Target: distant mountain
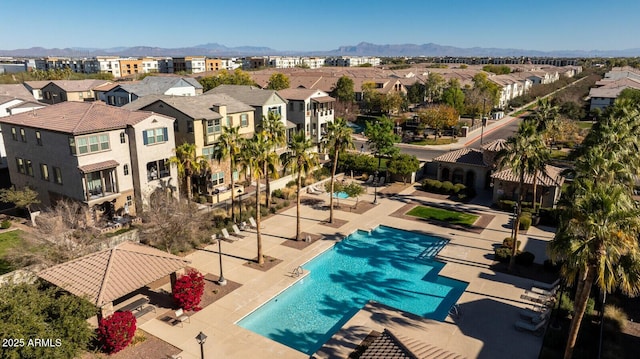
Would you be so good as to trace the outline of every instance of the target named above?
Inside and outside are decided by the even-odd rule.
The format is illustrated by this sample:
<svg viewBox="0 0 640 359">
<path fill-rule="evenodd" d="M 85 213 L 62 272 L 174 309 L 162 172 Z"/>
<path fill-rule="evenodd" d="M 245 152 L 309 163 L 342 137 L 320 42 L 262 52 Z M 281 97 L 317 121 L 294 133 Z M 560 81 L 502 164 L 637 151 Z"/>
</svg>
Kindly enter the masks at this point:
<svg viewBox="0 0 640 359">
<path fill-rule="evenodd" d="M 141 46 L 131 47 L 116 47 L 107 49 L 85 48 L 46 49 L 41 47 L 35 47 L 27 49 L 7 50 L 0 50 L 0 56 L 27 57 L 57 56 L 62 57 L 90 57 L 102 55 L 123 56 L 212 56 L 236 56 L 285 55 L 334 56 L 378 56 L 382 57 L 411 56 L 442 57 L 446 56 L 469 57 L 500 57 L 523 56 L 548 57 L 631 57 L 640 56 L 640 48 L 604 51 L 598 50 L 578 50 L 544 51 L 520 49 L 483 48 L 479 47 L 467 48 L 462 48 L 429 43 L 420 45 L 416 44 L 390 44 L 382 45 L 363 42 L 356 45 L 341 46 L 337 49 L 326 51 L 280 51 L 265 47 L 249 46 L 229 47 L 216 43 L 210 43 L 180 48 L 168 48 Z"/>
</svg>

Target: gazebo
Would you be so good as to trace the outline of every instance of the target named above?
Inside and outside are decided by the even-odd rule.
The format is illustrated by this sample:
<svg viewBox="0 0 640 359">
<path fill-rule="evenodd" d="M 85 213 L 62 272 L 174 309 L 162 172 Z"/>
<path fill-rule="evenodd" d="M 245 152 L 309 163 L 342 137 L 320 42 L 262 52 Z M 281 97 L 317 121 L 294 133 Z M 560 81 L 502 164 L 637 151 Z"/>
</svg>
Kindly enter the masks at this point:
<svg viewBox="0 0 640 359">
<path fill-rule="evenodd" d="M 172 292 L 177 277 L 176 272 L 188 265 L 190 261 L 148 246 L 126 241 L 111 248 L 93 253 L 43 270 L 38 273 L 39 277 L 77 296 L 86 297 L 100 309 L 99 318 L 113 314 L 113 301 L 168 275 L 170 275 Z"/>
</svg>

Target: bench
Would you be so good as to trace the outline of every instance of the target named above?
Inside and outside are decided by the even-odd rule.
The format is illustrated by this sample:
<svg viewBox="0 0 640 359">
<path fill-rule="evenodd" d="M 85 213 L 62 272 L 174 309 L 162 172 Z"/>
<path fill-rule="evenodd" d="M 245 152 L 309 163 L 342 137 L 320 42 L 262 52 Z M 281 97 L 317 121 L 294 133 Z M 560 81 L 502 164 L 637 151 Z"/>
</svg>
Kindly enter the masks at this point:
<svg viewBox="0 0 640 359">
<path fill-rule="evenodd" d="M 150 312 L 156 312 L 155 306 L 151 305 L 148 305 L 135 312 L 134 315 L 137 319 L 138 318 Z"/>
<path fill-rule="evenodd" d="M 122 312 L 127 311 L 133 312 L 142 310 L 145 305 L 149 303 L 149 299 L 146 297 L 142 297 L 128 304 L 123 306 L 116 311 L 118 311 Z"/>
</svg>

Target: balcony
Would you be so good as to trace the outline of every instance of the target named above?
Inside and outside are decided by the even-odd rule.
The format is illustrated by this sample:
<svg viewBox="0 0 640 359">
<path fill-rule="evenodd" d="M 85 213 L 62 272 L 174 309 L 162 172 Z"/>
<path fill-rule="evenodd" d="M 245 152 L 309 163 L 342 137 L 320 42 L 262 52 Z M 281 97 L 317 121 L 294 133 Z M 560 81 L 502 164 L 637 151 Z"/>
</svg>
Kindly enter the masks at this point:
<svg viewBox="0 0 640 359">
<path fill-rule="evenodd" d="M 120 196 L 118 189 L 117 175 L 115 170 L 118 165 L 116 161 L 112 160 L 88 165 L 79 167 L 82 174 L 83 195 L 85 203 L 90 206 L 104 202 L 108 200 L 112 200 Z"/>
</svg>

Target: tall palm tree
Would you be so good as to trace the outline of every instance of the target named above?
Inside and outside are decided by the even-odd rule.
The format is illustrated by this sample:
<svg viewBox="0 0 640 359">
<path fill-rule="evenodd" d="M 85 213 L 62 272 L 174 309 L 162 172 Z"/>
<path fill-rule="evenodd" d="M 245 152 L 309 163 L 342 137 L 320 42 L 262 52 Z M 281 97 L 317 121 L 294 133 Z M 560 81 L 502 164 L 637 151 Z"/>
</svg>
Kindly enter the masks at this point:
<svg viewBox="0 0 640 359">
<path fill-rule="evenodd" d="M 286 143 L 286 128 L 284 124 L 281 120 L 281 115 L 270 111 L 267 116 L 263 116 L 262 122 L 260 127 L 265 133 L 269 142 L 271 155 L 267 158 L 267 173 L 265 176 L 266 191 L 267 195 L 265 201 L 266 208 L 271 208 L 271 197 L 270 195 L 271 191 L 270 180 L 271 176 L 276 175 L 279 162 L 279 155 L 278 157 L 275 151 Z"/>
<path fill-rule="evenodd" d="M 212 157 L 220 162 L 228 159 L 229 163 L 231 178 L 230 182 L 231 188 L 231 213 L 232 221 L 236 223 L 234 207 L 235 197 L 235 184 L 234 173 L 237 168 L 237 161 L 240 153 L 242 138 L 239 133 L 239 127 L 232 127 L 222 126 L 222 133 L 219 138 Z"/>
<path fill-rule="evenodd" d="M 524 187 L 525 177 L 537 175 L 537 172 L 545 162 L 546 147 L 541 137 L 537 131 L 536 124 L 532 121 L 522 121 L 515 135 L 507 139 L 505 148 L 497 154 L 498 165 L 501 169 L 510 168 L 513 174 L 519 179 L 517 190 L 518 195 L 517 200 L 517 209 L 514 224 L 514 233 L 512 253 L 509 264 L 509 271 L 512 271 L 515 263 L 515 257 L 517 253 L 517 240 L 522 210 L 522 203 L 524 199 Z"/>
<path fill-rule="evenodd" d="M 295 133 L 288 145 L 288 152 L 282 154 L 285 168 L 291 169 L 292 173 L 297 173 L 297 185 L 296 208 L 297 212 L 296 233 L 296 240 L 300 240 L 300 196 L 302 184 L 301 178 L 303 173 L 306 175 L 314 168 L 318 165 L 317 153 L 310 151 L 314 146 L 310 139 L 307 139 L 304 132 L 300 131 L 300 132 Z"/>
<path fill-rule="evenodd" d="M 196 145 L 191 143 L 184 143 L 174 149 L 176 155 L 169 159 L 169 162 L 177 165 L 179 177 L 185 180 L 186 193 L 189 200 L 192 199 L 192 187 L 191 180 L 194 175 L 199 175 L 204 171 L 210 169 L 210 165 L 206 157 L 196 154 Z"/>
<path fill-rule="evenodd" d="M 619 287 L 625 294 L 634 295 L 640 294 L 640 250 L 637 239 L 640 229 L 639 211 L 624 185 L 590 181 L 575 184 L 578 188 L 572 197 L 567 213 L 568 221 L 561 224 L 556 235 L 549 248 L 552 259 L 564 261 L 562 272 L 568 283 L 577 285 L 573 315 L 567 344 L 564 355 L 565 359 L 571 359 L 592 286 L 594 282 L 603 292 L 609 293 Z"/>
<path fill-rule="evenodd" d="M 555 140 L 556 133 L 560 130 L 559 109 L 557 106 L 552 105 L 548 98 L 543 99 L 538 99 L 536 108 L 532 115 L 532 119 L 537 123 L 538 131 L 541 132 L 546 142 L 548 139 L 550 147 Z"/>
<path fill-rule="evenodd" d="M 257 226 L 256 230 L 257 234 L 257 263 L 261 265 L 264 264 L 264 258 L 262 246 L 261 229 L 260 184 L 260 180 L 265 174 L 265 163 L 269 148 L 268 140 L 263 130 L 255 133 L 250 140 L 244 141 L 242 149 L 241 164 L 244 169 L 249 171 L 252 177 L 256 182 L 255 198 L 256 222 Z"/>
<path fill-rule="evenodd" d="M 343 118 L 338 117 L 332 122 L 328 124 L 326 133 L 323 137 L 323 141 L 327 142 L 327 148 L 330 148 L 333 153 L 333 161 L 331 174 L 330 203 L 330 212 L 329 223 L 333 223 L 333 218 L 334 210 L 333 206 L 334 180 L 337 167 L 338 159 L 340 153 L 346 150 L 355 148 L 354 147 L 352 136 L 352 129 L 347 125 L 347 121 Z"/>
</svg>

